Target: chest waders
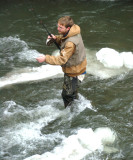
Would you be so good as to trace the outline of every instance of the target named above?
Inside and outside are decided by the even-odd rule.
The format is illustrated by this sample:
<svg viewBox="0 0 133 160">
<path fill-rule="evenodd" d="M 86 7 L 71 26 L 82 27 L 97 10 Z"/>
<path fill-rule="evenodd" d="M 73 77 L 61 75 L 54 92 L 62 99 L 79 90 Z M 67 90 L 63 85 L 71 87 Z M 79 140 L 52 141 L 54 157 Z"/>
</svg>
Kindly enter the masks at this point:
<svg viewBox="0 0 133 160">
<path fill-rule="evenodd" d="M 78 93 L 79 83 L 80 83 L 77 77 L 70 77 L 65 74 L 64 75 L 64 81 L 62 93 L 62 97 L 63 99 L 65 108 L 68 106 L 70 106 L 74 100 L 75 99 L 79 98 L 78 97 Z"/>
</svg>

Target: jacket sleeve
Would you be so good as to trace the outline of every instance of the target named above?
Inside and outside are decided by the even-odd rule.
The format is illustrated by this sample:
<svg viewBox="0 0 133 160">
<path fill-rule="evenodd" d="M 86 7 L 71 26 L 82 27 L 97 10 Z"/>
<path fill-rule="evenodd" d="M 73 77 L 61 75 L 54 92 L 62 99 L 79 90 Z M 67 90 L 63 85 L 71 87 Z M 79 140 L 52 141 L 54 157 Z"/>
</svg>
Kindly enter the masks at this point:
<svg viewBox="0 0 133 160">
<path fill-rule="evenodd" d="M 57 56 L 46 55 L 46 63 L 53 65 L 64 65 L 73 54 L 74 54 L 76 46 L 71 42 L 67 42 L 64 49 L 60 51 L 62 52 L 59 54 L 61 55 Z"/>
</svg>

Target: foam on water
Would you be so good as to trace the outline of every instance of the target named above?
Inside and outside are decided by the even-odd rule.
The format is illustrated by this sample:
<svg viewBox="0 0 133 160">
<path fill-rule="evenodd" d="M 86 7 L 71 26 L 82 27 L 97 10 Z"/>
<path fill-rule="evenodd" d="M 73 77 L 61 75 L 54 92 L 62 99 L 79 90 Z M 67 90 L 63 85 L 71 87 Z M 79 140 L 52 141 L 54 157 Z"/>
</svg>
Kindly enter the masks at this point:
<svg viewBox="0 0 133 160">
<path fill-rule="evenodd" d="M 115 76 L 128 73 L 132 68 L 133 70 L 132 64 L 133 66 L 133 61 L 131 60 L 133 56 L 133 54 L 130 52 L 124 52 L 120 53 L 113 49 L 109 48 L 103 48 L 98 51 L 92 51 L 88 49 L 87 50 L 87 58 L 88 62 L 87 67 L 87 73 L 89 73 L 93 75 L 102 79 L 106 79 Z"/>
<path fill-rule="evenodd" d="M 111 145 L 115 140 L 116 136 L 114 132 L 109 128 L 99 128 L 95 131 L 94 131 L 90 128 L 82 128 L 77 131 L 77 134 L 74 134 L 68 137 L 63 140 L 61 145 L 55 148 L 53 151 L 44 153 L 43 155 L 35 155 L 31 157 L 26 158 L 25 160 L 51 160 L 55 159 L 64 160 L 79 160 L 85 157 L 85 156 L 94 152 L 97 150 L 101 153 L 104 149 L 105 145 L 105 140 L 107 145 L 107 140 L 108 142 L 108 146 L 111 142 Z M 110 140 L 109 142 L 108 140 L 109 138 Z"/>
<path fill-rule="evenodd" d="M 131 52 L 124 52 L 120 53 L 120 54 L 123 59 L 123 64 L 126 68 L 133 69 L 133 53 Z"/>
<path fill-rule="evenodd" d="M 52 77 L 57 78 L 63 76 L 63 74 L 62 70 L 60 66 L 44 65 L 40 66 L 42 67 L 29 67 L 18 69 L 15 70 L 15 69 L 11 72 L 9 73 L 5 76 L 1 78 L 0 79 L 0 87 L 4 87 L 5 86 L 14 84 L 27 82 L 30 81 L 43 80 L 41 79 L 45 80 Z"/>
<path fill-rule="evenodd" d="M 29 48 L 24 48 L 22 51 L 17 53 L 17 54 L 20 59 L 19 61 L 23 61 L 36 62 L 36 58 L 39 56 L 43 55 L 44 54 L 37 52 L 39 51 L 28 49 Z"/>
<path fill-rule="evenodd" d="M 17 146 L 17 148 L 21 150 L 21 154 L 24 155 L 30 151 L 34 150 L 37 146 L 41 145 L 46 146 L 49 139 L 49 143 L 53 143 L 54 139 L 63 139 L 64 135 L 57 133 L 53 134 L 52 136 L 48 135 L 49 136 L 42 135 L 41 131 L 42 127 L 46 126 L 49 122 L 55 119 L 63 113 L 64 111 L 61 111 L 56 108 L 52 107 L 51 102 L 48 103 L 44 102 L 44 104 L 40 106 L 39 104 L 36 108 L 26 110 L 25 107 L 21 106 L 17 104 L 13 101 L 7 101 L 2 105 L 4 106 L 3 113 L 1 117 L 1 122 L 5 124 L 5 128 L 1 131 L 1 139 L 0 137 L 1 148 L 3 152 L 10 150 L 13 146 Z M 7 125 L 6 127 L 6 123 L 7 121 Z M 12 124 L 11 126 L 9 125 Z M 5 132 L 6 134 L 3 133 Z"/>
<path fill-rule="evenodd" d="M 105 67 L 113 69 L 118 69 L 124 66 L 125 67 L 129 69 L 133 69 L 133 56 L 132 52 L 124 52 L 120 53 L 113 49 L 109 48 L 103 48 L 96 53 L 97 60 L 99 60 Z"/>
<path fill-rule="evenodd" d="M 28 46 L 26 42 L 22 40 L 20 40 L 20 38 L 16 36 L 14 37 L 10 36 L 8 37 L 0 38 L 0 62 L 1 64 L 6 66 L 6 67 L 10 65 L 10 66 L 14 66 L 14 60 L 17 59 L 19 60 L 17 53 L 27 49 L 28 51 Z"/>
<path fill-rule="evenodd" d="M 58 143 L 63 140 L 63 143 L 69 143 L 66 137 L 61 131 L 59 133 L 59 128 L 51 133 L 44 134 L 41 132 L 42 128 L 46 127 L 47 126 L 53 121 L 59 118 L 60 120 L 58 123 L 65 121 L 65 124 L 67 121 L 71 122 L 73 118 L 85 109 L 88 108 L 94 111 L 95 111 L 92 106 L 89 100 L 87 100 L 83 97 L 80 94 L 79 96 L 84 102 L 81 104 L 77 102 L 77 108 L 75 108 L 76 112 L 75 111 L 72 113 L 69 108 L 61 110 L 55 107 L 56 102 L 57 103 L 63 103 L 63 102 L 56 99 L 54 99 L 38 102 L 37 106 L 34 108 L 27 108 L 16 103 L 17 102 L 11 101 L 7 101 L 3 103 L 1 113 L 2 115 L 0 119 L 2 125 L 4 123 L 5 127 L 3 129 L 2 128 L 0 141 L 3 154 L 9 151 L 10 152 L 14 147 L 16 151 L 20 153 L 22 157 L 26 155 L 30 152 L 37 149 L 39 147 L 38 146 L 46 148 L 50 147 L 51 148 L 52 148 L 57 140 Z M 73 142 L 78 141 L 77 138 L 72 138 Z M 16 155 L 10 155 L 10 159 L 12 156 L 12 158 Z"/>
<path fill-rule="evenodd" d="M 97 53 L 97 51 L 95 50 L 86 49 L 87 57 L 87 73 L 91 74 L 92 75 L 93 75 L 102 79 L 107 79 L 114 76 L 129 72 L 129 69 L 123 67 L 113 68 L 114 67 L 110 68 L 105 66 L 103 64 L 104 55 L 106 58 L 105 54 L 101 48 L 100 57 Z M 107 63 L 109 62 L 105 61 L 106 63 L 104 64 L 109 64 Z M 110 51 L 110 49 L 107 49 L 107 51 Z M 99 59 L 101 58 L 101 63 Z M 109 63 L 111 63 L 110 60 Z M 98 59 L 97 57 L 98 56 Z"/>
<path fill-rule="evenodd" d="M 17 70 L 14 66 L 14 69 L 10 72 L 4 76 L 0 78 L 0 87 L 4 87 L 5 86 L 14 84 L 18 83 L 22 83 L 30 81 L 42 80 L 56 76 L 57 77 L 63 76 L 63 74 L 62 70 L 60 66 L 44 65 L 40 66 L 42 67 L 29 67 L 17 68 Z M 12 36 L 8 37 L 0 38 L 0 49 L 1 55 L 5 55 L 0 61 L 3 65 L 3 62 L 6 66 L 6 55 L 8 58 L 11 57 L 13 58 L 10 58 L 10 62 L 11 64 L 14 63 L 14 59 L 18 57 L 18 61 L 24 62 L 28 61 L 29 62 L 34 62 L 38 63 L 36 60 L 36 58 L 42 54 L 35 50 L 33 50 L 29 49 L 29 48 L 26 42 L 25 42 L 18 37 L 10 37 Z M 5 57 L 5 61 L 4 59 Z"/>
<path fill-rule="evenodd" d="M 106 48 L 102 48 L 101 50 L 96 53 L 97 58 L 105 67 L 117 69 L 117 68 L 121 68 L 123 65 L 123 60 L 119 53 L 120 52 L 118 52 L 113 49 Z"/>
<path fill-rule="evenodd" d="M 87 108 L 93 110 L 95 112 L 97 112 L 97 109 L 96 109 L 92 106 L 90 101 L 86 99 L 85 100 L 85 96 L 84 98 L 80 93 L 79 95 L 79 99 L 74 101 L 76 102 L 73 104 L 74 113 L 76 113 L 77 111 L 77 113 L 81 112 Z"/>
<path fill-rule="evenodd" d="M 9 65 L 9 61 L 11 66 L 11 64 L 15 66 L 15 64 L 14 60 L 20 62 L 27 62 L 25 61 L 31 62 L 35 62 L 37 57 L 43 54 L 37 51 L 29 48 L 28 44 L 24 41 L 22 40 L 17 36 L 14 37 L 10 36 L 8 37 L 0 38 L 0 56 L 3 58 L 0 58 L 0 63 L 2 63 L 4 65 Z"/>
</svg>

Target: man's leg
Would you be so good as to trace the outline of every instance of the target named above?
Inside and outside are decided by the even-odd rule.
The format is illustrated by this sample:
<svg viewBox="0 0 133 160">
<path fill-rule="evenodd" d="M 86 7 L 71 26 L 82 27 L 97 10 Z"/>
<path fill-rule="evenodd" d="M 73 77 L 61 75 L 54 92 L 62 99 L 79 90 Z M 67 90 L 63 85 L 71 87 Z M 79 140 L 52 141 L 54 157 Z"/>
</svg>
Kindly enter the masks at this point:
<svg viewBox="0 0 133 160">
<path fill-rule="evenodd" d="M 74 100 L 75 99 L 79 98 L 78 97 L 78 91 L 77 91 L 79 86 L 79 84 L 78 86 L 79 81 L 77 77 L 70 77 L 65 74 L 64 77 L 64 82 L 63 86 L 62 97 L 64 102 L 65 108 L 69 105 L 71 105 L 71 104 Z"/>
</svg>

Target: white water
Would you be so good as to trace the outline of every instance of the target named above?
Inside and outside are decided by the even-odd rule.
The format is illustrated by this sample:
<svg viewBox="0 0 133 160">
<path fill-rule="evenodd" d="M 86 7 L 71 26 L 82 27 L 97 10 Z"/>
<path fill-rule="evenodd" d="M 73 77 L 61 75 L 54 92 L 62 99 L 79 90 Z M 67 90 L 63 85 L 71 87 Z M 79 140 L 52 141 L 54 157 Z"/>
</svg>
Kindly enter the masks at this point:
<svg viewBox="0 0 133 160">
<path fill-rule="evenodd" d="M 96 53 L 97 60 L 99 60 L 105 67 L 113 69 L 119 69 L 123 67 L 125 67 L 129 69 L 133 69 L 133 56 L 132 52 L 124 52 L 120 53 L 113 49 L 109 48 L 103 48 Z"/>
<path fill-rule="evenodd" d="M 86 49 L 88 65 L 87 63 L 87 73 L 102 78 L 102 79 L 107 78 L 129 72 L 129 70 L 133 69 L 133 56 L 132 52 L 124 52 L 120 53 L 113 49 L 109 48 L 102 48 L 102 49 L 97 52 L 98 51 L 94 51 L 87 49 Z M 33 67 L 19 68 L 15 69 L 6 75 L 0 78 L 0 87 L 2 87 L 18 83 L 22 83 L 30 81 L 43 80 L 53 77 L 59 77 L 64 75 L 60 66 L 45 65 L 41 64 L 43 65 L 39 67 Z M 16 53 L 15 56 L 19 57 L 18 60 L 24 62 L 35 62 L 37 57 L 43 54 L 38 52 L 39 51 L 29 49 L 28 45 L 24 41 L 19 39 L 20 38 L 12 37 L 6 37 L 0 39 L 0 45 L 3 46 L 9 45 L 8 49 L 11 45 L 10 52 L 18 50 L 19 52 Z M 58 53 L 59 55 L 58 51 L 54 51 L 53 54 L 55 57 Z M 15 57 L 14 57 L 13 53 L 11 54 L 12 58 L 12 62 Z M 3 58 L 0 61 L 6 63 Z M 17 49 L 20 47 L 22 49 Z"/>
<path fill-rule="evenodd" d="M 44 127 L 49 125 L 49 123 L 59 118 L 60 118 L 59 124 L 65 122 L 71 123 L 72 119 L 76 116 L 80 114 L 84 109 L 88 108 L 93 111 L 96 112 L 96 111 L 91 104 L 90 101 L 79 95 L 80 99 L 75 108 L 74 107 L 75 112 L 71 112 L 69 108 L 64 110 L 60 110 L 53 105 L 58 102 L 61 103 L 58 99 L 54 99 L 47 101 L 39 102 L 35 108 L 31 109 L 31 108 L 27 109 L 23 106 L 20 105 L 13 101 L 8 101 L 4 102 L 2 110 L 2 118 L 5 122 L 8 121 L 12 122 L 12 125 L 6 126 L 2 133 L 3 136 L 0 139 L 1 146 L 3 150 L 0 152 L 4 154 L 9 154 L 4 152 L 5 149 L 7 151 L 14 146 L 17 146 L 18 149 L 20 149 L 20 155 L 24 156 L 29 152 L 43 146 L 53 146 L 55 141 L 61 141 L 58 146 L 54 147 L 54 149 L 41 155 L 34 155 L 25 159 L 26 160 L 51 160 L 55 159 L 62 160 L 79 160 L 92 153 L 96 151 L 100 153 L 108 149 L 110 153 L 118 150 L 116 149 L 112 149 L 111 145 L 115 142 L 116 138 L 116 133 L 109 128 L 98 128 L 94 131 L 90 128 L 88 123 L 88 128 L 78 128 L 74 130 L 72 134 L 67 137 L 59 130 L 48 134 L 42 134 L 41 129 Z M 17 123 L 20 121 L 22 123 Z"/>
<path fill-rule="evenodd" d="M 132 68 L 133 70 L 133 56 L 132 52 L 124 52 L 120 53 L 113 49 L 109 48 L 103 48 L 98 51 L 92 51 L 87 49 L 87 58 L 88 62 L 87 69 L 87 73 L 91 74 L 98 77 L 102 79 L 106 79 L 115 76 L 128 73 Z"/>
<path fill-rule="evenodd" d="M 14 122 L 11 127 L 9 126 L 3 130 L 3 135 L 0 139 L 0 141 L 2 148 L 9 151 L 12 146 L 17 146 L 20 148 L 22 156 L 41 146 L 46 146 L 49 141 L 52 147 L 55 141 L 61 141 L 61 143 L 52 150 L 41 155 L 33 155 L 25 160 L 40 160 L 44 159 L 49 160 L 57 159 L 70 160 L 79 160 L 97 151 L 100 152 L 98 153 L 105 151 L 110 153 L 118 150 L 109 146 L 115 142 L 116 136 L 115 132 L 108 128 L 97 128 L 96 130 L 92 130 L 88 123 L 88 128 L 79 128 L 74 130 L 74 133 L 67 137 L 59 132 L 58 131 L 54 133 L 46 135 L 41 133 L 41 129 L 46 126 L 51 122 L 61 117 L 61 121 L 71 121 L 75 116 L 79 114 L 87 108 L 91 109 L 94 113 L 98 111 L 91 105 L 90 101 L 80 95 L 80 100 L 76 102 L 76 106 L 72 114 L 69 109 L 64 110 L 60 110 L 55 107 L 55 103 L 61 103 L 63 102 L 57 99 L 53 99 L 48 101 L 41 102 L 42 105 L 38 104 L 35 109 L 25 109 L 26 107 L 15 103 L 14 101 L 5 101 L 2 115 L 4 120 Z M 99 52 L 86 49 L 88 63 L 87 66 L 87 73 L 97 77 L 103 78 L 107 78 L 129 72 L 133 67 L 133 56 L 131 52 L 125 52 L 119 53 L 113 49 L 107 48 L 102 48 Z M 57 78 L 63 76 L 63 72 L 60 66 L 44 65 L 43 63 L 40 67 L 36 67 L 14 68 L 13 71 L 7 74 L 0 78 L 0 87 L 3 87 L 19 83 L 22 83 L 30 81 L 36 81 L 45 80 L 49 78 Z M 36 62 L 36 57 L 42 54 L 37 51 L 29 49 L 28 45 L 23 41 L 18 38 L 9 37 L 0 39 L 1 46 L 11 42 L 12 46 L 10 49 L 11 54 L 11 58 L 12 64 L 16 55 L 19 61 L 26 62 Z M 24 123 L 22 122 L 16 125 L 15 122 L 19 122 L 19 118 L 26 119 Z M 56 56 L 58 54 L 58 51 L 51 53 Z M 8 63 L 0 58 L 0 62 Z M 12 49 L 12 47 L 16 52 L 14 56 Z M 18 46 L 22 46 L 20 50 Z M 25 118 L 25 117 L 29 117 L 29 120 Z M 16 116 L 18 119 L 15 120 Z M 3 150 L 2 153 L 5 154 Z"/>
<path fill-rule="evenodd" d="M 9 73 L 5 76 L 1 78 L 0 79 L 0 87 L 4 87 L 5 86 L 14 84 L 27 82 L 30 81 L 45 80 L 52 77 L 60 78 L 58 77 L 63 76 L 63 74 L 62 70 L 60 66 L 44 65 L 40 66 L 42 67 L 28 67 L 19 69 L 15 69 L 11 72 Z"/>
<path fill-rule="evenodd" d="M 78 130 L 77 129 L 77 133 L 70 136 L 64 139 L 61 144 L 52 151 L 51 152 L 47 152 L 42 155 L 35 155 L 24 160 L 51 160 L 55 159 L 62 160 L 80 160 L 85 157 L 85 156 L 94 152 L 97 150 L 100 152 L 104 151 L 104 148 L 106 148 L 106 145 L 112 144 L 115 140 L 116 138 L 116 134 L 109 128 L 99 128 L 94 131 L 90 128 L 82 128 Z M 115 152 L 114 151 L 114 150 L 111 151 Z"/>
<path fill-rule="evenodd" d="M 13 67 L 15 68 L 10 72 L 4 76 L 0 78 L 0 87 L 8 86 L 13 84 L 22 83 L 30 81 L 42 80 L 53 77 L 58 77 L 63 76 L 63 73 L 61 67 L 59 66 L 45 65 L 43 64 L 39 67 L 33 67 L 17 68 Z M 9 36 L 11 37 L 8 37 L 0 38 L 0 52 L 1 56 L 3 51 L 4 53 L 6 49 L 7 51 L 5 52 L 7 52 L 5 56 L 5 61 L 4 58 L 1 58 L 0 61 L 2 63 L 5 65 L 9 65 L 6 61 L 7 57 L 9 58 L 10 56 L 10 62 L 13 63 L 14 59 L 17 58 L 19 62 L 34 62 L 38 63 L 36 60 L 37 57 L 43 54 L 38 52 L 39 51 L 29 49 L 29 48 L 26 42 L 25 42 L 19 38 Z"/>
<path fill-rule="evenodd" d="M 35 155 L 26 159 L 27 160 L 40 160 L 44 159 L 49 160 L 57 159 L 70 160 L 79 160 L 96 151 L 101 152 L 108 150 L 111 153 L 117 150 L 108 146 L 115 142 L 116 136 L 115 132 L 108 128 L 99 128 L 93 131 L 88 124 L 88 128 L 79 128 L 74 131 L 70 136 L 66 137 L 58 131 L 54 133 L 46 135 L 41 133 L 41 129 L 46 126 L 52 121 L 61 118 L 61 121 L 66 120 L 70 122 L 72 118 L 87 108 L 91 109 L 92 111 L 97 112 L 96 108 L 93 108 L 90 102 L 86 99 L 80 95 L 80 99 L 75 108 L 73 113 L 68 109 L 62 111 L 54 107 L 54 103 L 63 103 L 59 101 L 61 100 L 53 99 L 48 101 L 40 102 L 44 105 L 38 105 L 33 109 L 26 110 L 24 106 L 21 106 L 13 101 L 8 101 L 4 103 L 3 113 L 2 115 L 4 120 L 14 122 L 11 127 L 11 129 L 9 125 L 3 132 L 7 133 L 0 139 L 1 146 L 4 150 L 9 150 L 13 146 L 19 146 L 21 149 L 21 155 L 25 155 L 29 152 L 35 149 L 39 146 L 45 146 L 49 142 L 53 147 L 54 141 L 62 141 L 59 145 L 52 150 L 41 155 Z M 125 52 L 119 53 L 113 49 L 107 48 L 102 48 L 99 52 L 86 49 L 88 63 L 87 66 L 87 73 L 102 78 L 109 78 L 113 76 L 119 75 L 123 73 L 128 73 L 133 67 L 133 56 L 131 52 Z M 45 80 L 49 78 L 53 78 L 63 76 L 63 72 L 60 66 L 44 65 L 43 63 L 40 67 L 36 67 L 14 68 L 14 70 L 0 78 L 0 87 L 10 86 L 9 85 L 31 81 Z M 19 61 L 26 62 L 35 62 L 36 57 L 42 54 L 35 50 L 31 50 L 26 43 L 18 38 L 8 37 L 6 38 L 0 39 L 0 45 L 6 45 L 11 43 L 11 49 L 8 45 L 8 48 L 12 54 L 6 55 L 8 56 L 12 55 L 10 59 L 13 64 L 13 61 L 17 56 Z M 30 120 L 24 118 L 26 122 L 18 124 L 16 125 L 14 121 L 18 122 L 20 118 L 30 116 Z M 1 64 L 7 64 L 6 59 L 0 59 Z M 51 54 L 55 55 L 59 54 L 57 50 Z M 3 149 L 2 154 L 5 154 Z M 19 119 L 15 120 L 15 117 Z M 14 54 L 14 49 L 16 53 Z"/>
<path fill-rule="evenodd" d="M 25 155 L 30 152 L 37 149 L 39 145 L 40 147 L 44 146 L 48 147 L 47 146 L 49 142 L 49 146 L 53 146 L 56 140 L 57 142 L 62 140 L 63 146 L 66 142 L 67 143 L 66 148 L 68 148 L 70 138 L 65 137 L 65 135 L 58 131 L 60 130 L 47 134 L 42 134 L 41 129 L 44 127 L 49 125 L 49 123 L 59 118 L 60 118 L 59 124 L 63 122 L 63 121 L 67 122 L 68 120 L 69 124 L 75 116 L 81 113 L 84 109 L 88 108 L 93 111 L 96 112 L 96 111 L 92 106 L 89 100 L 87 100 L 79 94 L 80 98 L 79 102 L 83 102 L 81 103 L 77 103 L 76 107 L 74 112 L 71 112 L 69 108 L 61 110 L 55 107 L 55 103 L 63 103 L 58 100 L 59 99 L 54 99 L 38 102 L 37 106 L 34 107 L 36 108 L 27 108 L 24 106 L 22 106 L 13 101 L 5 101 L 1 110 L 1 119 L 5 125 L 5 127 L 1 133 L 2 135 L 0 139 L 1 149 L 2 147 L 1 154 L 9 154 L 4 152 L 5 149 L 7 151 L 14 146 L 17 146 L 18 150 L 20 150 L 20 154 L 21 156 Z M 77 141 L 79 139 L 75 135 L 71 135 L 73 136 L 73 141 Z M 8 122 L 12 122 L 10 127 L 8 124 L 11 124 Z M 61 148 L 62 144 L 58 146 Z M 7 126 L 6 127 L 6 122 L 7 122 Z M 77 132 L 77 130 L 74 131 Z M 20 123 L 17 122 L 22 122 Z"/>
</svg>

